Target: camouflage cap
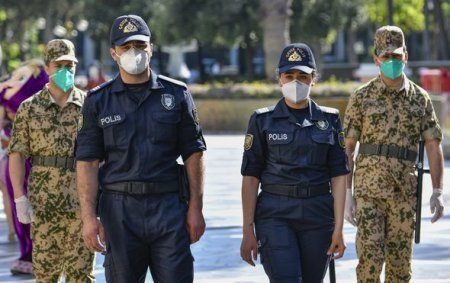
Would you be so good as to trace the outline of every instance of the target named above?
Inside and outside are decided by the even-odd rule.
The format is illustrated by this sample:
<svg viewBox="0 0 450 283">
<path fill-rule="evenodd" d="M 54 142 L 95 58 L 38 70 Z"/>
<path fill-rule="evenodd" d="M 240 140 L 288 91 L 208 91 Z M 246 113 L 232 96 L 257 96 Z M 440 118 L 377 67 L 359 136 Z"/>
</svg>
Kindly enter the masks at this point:
<svg viewBox="0 0 450 283">
<path fill-rule="evenodd" d="M 406 49 L 403 31 L 399 27 L 395 26 L 383 26 L 378 29 L 375 34 L 374 39 L 375 54 L 378 56 L 381 56 L 387 53 L 401 54 L 405 53 Z"/>
<path fill-rule="evenodd" d="M 48 42 L 45 48 L 44 53 L 44 60 L 46 64 L 57 61 L 67 60 L 71 61 L 78 62 L 75 56 L 75 48 L 72 42 L 68 40 L 64 39 L 55 39 Z"/>
</svg>

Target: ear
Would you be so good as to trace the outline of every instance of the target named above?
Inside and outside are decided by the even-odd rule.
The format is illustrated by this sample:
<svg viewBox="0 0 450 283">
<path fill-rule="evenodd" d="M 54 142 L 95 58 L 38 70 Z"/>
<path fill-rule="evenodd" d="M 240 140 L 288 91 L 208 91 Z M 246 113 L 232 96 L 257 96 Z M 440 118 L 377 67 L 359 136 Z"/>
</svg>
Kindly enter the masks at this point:
<svg viewBox="0 0 450 283">
<path fill-rule="evenodd" d="M 50 76 L 50 72 L 49 74 L 50 69 L 49 65 L 46 64 L 44 67 L 44 70 L 48 76 Z"/>
<path fill-rule="evenodd" d="M 408 53 L 406 50 L 404 57 L 405 55 L 405 59 L 404 60 L 406 65 L 408 61 Z"/>
<path fill-rule="evenodd" d="M 376 66 L 379 67 L 380 67 L 380 63 L 377 56 L 374 54 L 373 56 L 373 60 Z"/>
<path fill-rule="evenodd" d="M 117 61 L 117 54 L 112 46 L 110 49 L 110 54 L 113 60 L 116 61 Z"/>
</svg>

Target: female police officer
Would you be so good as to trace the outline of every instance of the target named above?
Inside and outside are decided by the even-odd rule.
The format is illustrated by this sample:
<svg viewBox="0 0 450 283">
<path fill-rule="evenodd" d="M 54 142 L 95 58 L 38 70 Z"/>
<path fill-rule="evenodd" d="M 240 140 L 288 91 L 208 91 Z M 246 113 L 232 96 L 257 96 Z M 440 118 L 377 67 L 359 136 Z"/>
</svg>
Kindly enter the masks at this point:
<svg viewBox="0 0 450 283">
<path fill-rule="evenodd" d="M 322 282 L 330 257 L 337 259 L 343 256 L 345 248 L 342 231 L 345 193 L 345 176 L 348 172 L 343 145 L 343 137 L 338 110 L 319 106 L 308 97 L 316 75 L 316 66 L 312 52 L 308 46 L 300 43 L 286 46 L 282 52 L 278 65 L 279 83 L 284 97 L 275 106 L 259 109 L 251 116 L 245 140 L 242 168 L 243 238 L 241 246 L 241 256 L 243 260 L 254 266 L 258 248 L 261 255 L 261 262 L 271 282 L 304 282 L 309 283 Z M 262 191 L 257 198 L 258 187 L 260 183 Z"/>
</svg>

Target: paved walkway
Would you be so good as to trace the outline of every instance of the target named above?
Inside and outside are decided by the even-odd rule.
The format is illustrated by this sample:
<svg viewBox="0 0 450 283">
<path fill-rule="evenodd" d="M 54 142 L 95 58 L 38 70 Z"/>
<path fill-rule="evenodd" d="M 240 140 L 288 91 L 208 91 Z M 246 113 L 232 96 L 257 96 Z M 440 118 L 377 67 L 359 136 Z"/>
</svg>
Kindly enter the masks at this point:
<svg viewBox="0 0 450 283">
<path fill-rule="evenodd" d="M 241 225 L 242 217 L 240 199 L 240 185 L 241 181 L 240 168 L 243 146 L 243 136 L 206 136 L 208 150 L 205 155 L 206 169 L 204 212 L 207 224 L 207 229 L 201 241 L 193 245 L 192 249 L 195 259 L 195 283 L 255 283 L 268 282 L 260 263 L 255 267 L 249 266 L 240 259 L 239 250 L 241 238 Z M 428 201 L 430 196 L 430 179 L 426 176 L 424 185 L 422 231 L 421 243 L 415 246 L 413 262 L 413 283 L 450 283 L 450 212 L 445 218 L 434 224 L 430 224 L 430 214 Z M 36 282 L 32 278 L 24 276 L 11 276 L 9 269 L 10 264 L 18 257 L 18 244 L 7 242 L 7 229 L 2 207 L 0 207 L 0 282 Z M 354 269 L 357 263 L 354 249 L 355 230 L 350 224 L 346 223 L 344 229 L 345 237 L 348 247 L 344 257 L 336 262 L 337 282 L 357 282 Z M 450 208 L 450 163 L 447 162 L 445 172 L 445 195 L 447 212 Z M 95 274 L 99 283 L 105 282 L 104 273 L 102 266 L 103 257 L 97 253 Z M 147 276 L 147 282 L 152 282 L 151 277 Z"/>
</svg>

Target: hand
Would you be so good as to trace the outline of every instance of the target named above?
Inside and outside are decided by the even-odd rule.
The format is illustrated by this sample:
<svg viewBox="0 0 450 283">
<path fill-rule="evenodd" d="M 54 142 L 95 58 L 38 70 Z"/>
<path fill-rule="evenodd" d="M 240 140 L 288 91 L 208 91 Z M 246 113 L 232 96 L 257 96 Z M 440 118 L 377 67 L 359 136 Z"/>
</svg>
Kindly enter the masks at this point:
<svg viewBox="0 0 450 283">
<path fill-rule="evenodd" d="M 433 193 L 430 198 L 430 207 L 431 213 L 434 213 L 433 218 L 432 216 L 431 222 L 433 223 L 439 220 L 443 215 L 444 206 L 443 195 L 442 196 L 443 190 L 441 189 L 433 189 Z"/>
<path fill-rule="evenodd" d="M 344 219 L 354 226 L 356 226 L 356 216 L 355 218 L 356 212 L 356 206 L 354 196 L 353 198 L 351 188 L 347 188 L 346 191 L 346 196 L 344 214 Z"/>
<path fill-rule="evenodd" d="M 255 262 L 257 259 L 258 248 L 257 241 L 255 235 L 253 231 L 253 224 L 251 228 L 247 231 L 244 231 L 240 250 L 241 254 L 241 258 L 249 264 L 253 266 L 255 266 L 254 260 Z"/>
<path fill-rule="evenodd" d="M 24 224 L 28 224 L 32 222 L 34 217 L 33 216 L 33 211 L 31 205 L 29 201 L 25 195 L 22 195 L 22 196 L 14 200 L 16 207 L 17 216 L 20 223 Z"/>
<path fill-rule="evenodd" d="M 191 206 L 189 206 L 187 214 L 187 227 L 190 238 L 191 243 L 193 243 L 197 242 L 201 238 L 205 231 L 205 223 L 203 215 L 201 210 L 194 208 Z"/>
<path fill-rule="evenodd" d="M 105 235 L 103 226 L 99 220 L 95 217 L 91 217 L 93 218 L 87 220 L 83 220 L 83 237 L 85 246 L 92 252 L 105 252 Z"/>
<path fill-rule="evenodd" d="M 336 229 L 333 233 L 332 237 L 332 241 L 329 248 L 327 252 L 327 255 L 334 255 L 330 258 L 334 259 L 338 259 L 341 258 L 344 254 L 346 247 L 343 237 L 342 231 L 338 231 Z"/>
</svg>

